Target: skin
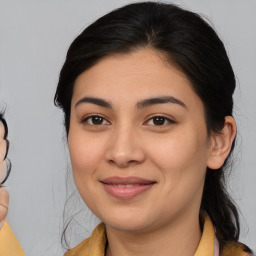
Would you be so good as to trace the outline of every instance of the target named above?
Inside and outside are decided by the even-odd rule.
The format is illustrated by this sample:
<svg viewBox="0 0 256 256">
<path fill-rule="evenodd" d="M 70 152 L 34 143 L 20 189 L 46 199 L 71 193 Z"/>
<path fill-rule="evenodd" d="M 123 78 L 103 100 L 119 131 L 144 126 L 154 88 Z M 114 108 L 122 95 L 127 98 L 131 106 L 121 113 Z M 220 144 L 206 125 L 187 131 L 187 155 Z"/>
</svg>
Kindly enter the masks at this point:
<svg viewBox="0 0 256 256">
<path fill-rule="evenodd" d="M 75 82 L 71 106 L 70 130 L 68 137 L 68 142 L 75 182 L 79 192 L 84 201 L 94 214 L 105 223 L 108 240 L 106 255 L 194 255 L 201 236 L 201 232 L 199 224 L 199 212 L 206 170 L 207 166 L 213 169 L 220 168 L 228 154 L 235 135 L 235 123 L 232 117 L 226 117 L 225 123 L 222 133 L 208 135 L 206 127 L 203 103 L 193 90 L 191 84 L 183 73 L 173 66 L 166 62 L 161 54 L 151 49 L 142 49 L 128 54 L 119 54 L 106 57 L 78 77 Z M 150 189 L 130 199 L 119 199 L 108 194 L 100 181 L 111 176 L 126 177 L 135 176 L 156 182 Z M 184 104 L 170 103 L 155 104 L 137 109 L 136 105 L 139 101 L 162 96 L 169 96 L 174 97 Z M 103 107 L 93 103 L 81 102 L 84 97 L 93 97 L 103 99 L 111 103 L 112 108 Z M 90 117 L 94 115 L 102 116 L 98 123 Z M 160 116 L 165 118 L 159 123 L 155 118 Z"/>
</svg>

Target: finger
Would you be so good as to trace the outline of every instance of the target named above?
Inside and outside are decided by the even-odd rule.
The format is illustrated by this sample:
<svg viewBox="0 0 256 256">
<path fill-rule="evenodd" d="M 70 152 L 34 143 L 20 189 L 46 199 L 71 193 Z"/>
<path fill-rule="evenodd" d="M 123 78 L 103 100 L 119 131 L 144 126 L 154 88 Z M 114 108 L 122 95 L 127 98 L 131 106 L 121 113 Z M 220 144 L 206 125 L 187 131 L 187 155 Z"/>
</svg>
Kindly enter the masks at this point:
<svg viewBox="0 0 256 256">
<path fill-rule="evenodd" d="M 0 139 L 0 163 L 5 159 L 7 151 L 7 141 L 2 139 Z"/>
<path fill-rule="evenodd" d="M 1 121 L 0 124 L 0 139 L 3 139 L 5 135 L 5 127 L 3 123 Z"/>
<path fill-rule="evenodd" d="M 0 188 L 0 222 L 4 220 L 5 220 L 6 217 L 8 212 L 9 199 L 9 195 L 6 189 L 4 188 Z"/>
<path fill-rule="evenodd" d="M 0 205 L 6 208 L 8 208 L 9 202 L 9 194 L 7 190 L 3 187 L 1 187 L 0 190 Z"/>
<path fill-rule="evenodd" d="M 1 184 L 5 179 L 7 175 L 7 166 L 6 161 L 4 161 L 0 163 L 0 186 Z"/>
</svg>

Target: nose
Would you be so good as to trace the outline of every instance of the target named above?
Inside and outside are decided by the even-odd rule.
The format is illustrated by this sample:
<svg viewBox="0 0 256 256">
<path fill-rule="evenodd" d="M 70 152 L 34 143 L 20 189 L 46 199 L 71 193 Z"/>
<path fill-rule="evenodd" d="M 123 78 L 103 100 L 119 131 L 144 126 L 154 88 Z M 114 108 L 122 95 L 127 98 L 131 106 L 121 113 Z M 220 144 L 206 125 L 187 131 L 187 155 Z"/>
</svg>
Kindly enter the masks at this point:
<svg viewBox="0 0 256 256">
<path fill-rule="evenodd" d="M 124 127 L 115 130 L 112 135 L 108 147 L 106 154 L 106 159 L 110 164 L 118 166 L 120 168 L 125 168 L 141 163 L 145 162 L 146 155 L 143 146 L 143 144 L 140 139 L 138 134 L 135 130 L 131 128 Z"/>
</svg>

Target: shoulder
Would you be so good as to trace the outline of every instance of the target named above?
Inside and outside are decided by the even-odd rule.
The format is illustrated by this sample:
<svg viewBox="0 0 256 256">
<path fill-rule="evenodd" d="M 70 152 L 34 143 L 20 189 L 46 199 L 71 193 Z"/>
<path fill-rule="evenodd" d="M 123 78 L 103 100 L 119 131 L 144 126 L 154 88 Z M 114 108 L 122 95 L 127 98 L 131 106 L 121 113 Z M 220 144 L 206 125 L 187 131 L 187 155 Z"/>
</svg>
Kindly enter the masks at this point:
<svg viewBox="0 0 256 256">
<path fill-rule="evenodd" d="M 76 256 L 80 255 L 87 256 L 104 256 L 105 252 L 105 249 L 107 241 L 106 237 L 105 226 L 103 223 L 100 223 L 94 230 L 91 236 L 85 240 L 75 247 L 67 251 L 64 255 L 67 256 Z"/>
<path fill-rule="evenodd" d="M 64 255 L 65 256 L 72 256 L 76 255 L 81 252 L 84 251 L 86 251 L 90 240 L 90 238 L 88 238 L 86 239 L 75 247 L 67 251 Z"/>
<path fill-rule="evenodd" d="M 1 229 L 0 234 L 0 255 L 9 255 L 25 256 L 25 254 L 20 244 L 12 231 L 12 230 L 7 221 L 5 221 Z"/>
<path fill-rule="evenodd" d="M 252 256 L 254 255 L 252 251 L 249 247 L 242 243 L 238 242 L 226 242 L 223 247 L 223 249 L 220 255 L 221 256 Z"/>
</svg>

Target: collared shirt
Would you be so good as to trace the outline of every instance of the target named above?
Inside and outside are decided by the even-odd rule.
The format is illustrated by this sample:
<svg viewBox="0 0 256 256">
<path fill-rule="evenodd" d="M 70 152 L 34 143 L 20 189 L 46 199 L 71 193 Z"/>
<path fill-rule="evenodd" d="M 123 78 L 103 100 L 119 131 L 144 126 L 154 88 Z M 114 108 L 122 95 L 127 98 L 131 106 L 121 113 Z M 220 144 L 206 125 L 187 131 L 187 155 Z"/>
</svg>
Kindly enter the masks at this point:
<svg viewBox="0 0 256 256">
<path fill-rule="evenodd" d="M 251 250 L 244 245 L 238 242 L 230 242 L 226 244 L 221 254 L 219 255 L 219 247 L 218 240 L 216 239 L 213 225 L 209 217 L 205 216 L 204 226 L 202 236 L 198 247 L 194 255 L 196 256 L 253 256 L 253 254 L 249 252 Z M 102 223 L 96 227 L 91 236 L 74 248 L 66 252 L 64 256 L 104 256 L 107 243 L 107 238 L 106 234 L 105 225 Z M 24 256 L 25 254 L 21 246 L 16 238 L 6 220 L 0 231 L 0 256 Z M 244 252 L 248 250 L 248 253 Z"/>
<path fill-rule="evenodd" d="M 65 256 L 103 256 L 105 255 L 105 251 L 107 240 L 105 226 L 103 223 L 100 223 L 94 230 L 91 236 L 87 239 L 82 242 L 77 246 L 70 250 L 65 253 Z M 209 217 L 206 214 L 204 222 L 204 226 L 202 236 L 198 247 L 194 255 L 195 256 L 219 256 L 219 245 L 217 240 L 215 236 L 215 233 L 213 225 Z"/>
</svg>

